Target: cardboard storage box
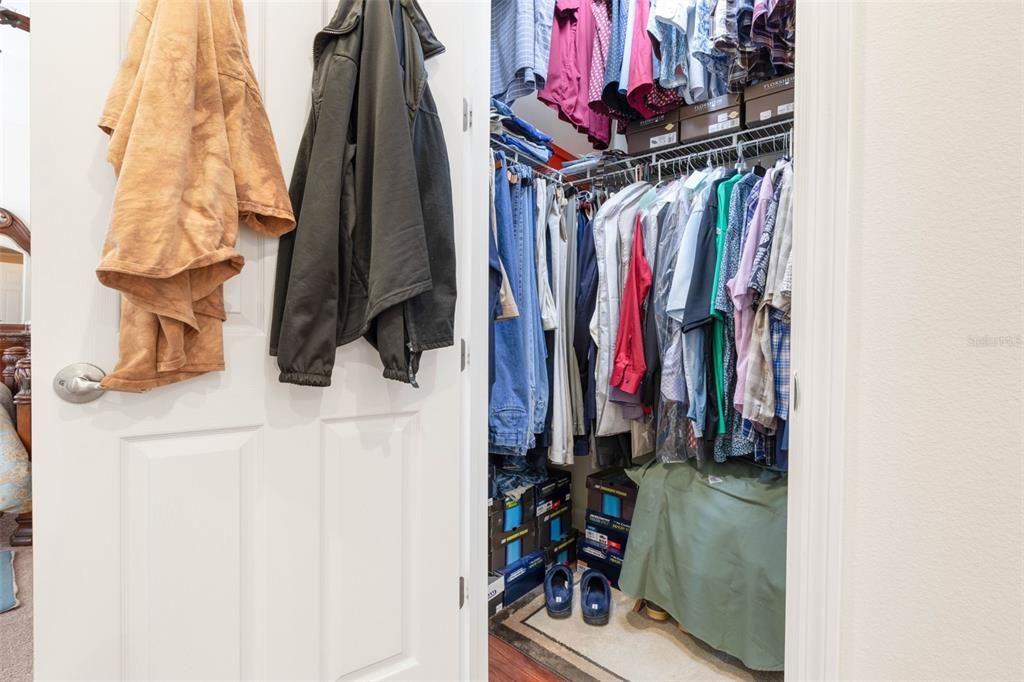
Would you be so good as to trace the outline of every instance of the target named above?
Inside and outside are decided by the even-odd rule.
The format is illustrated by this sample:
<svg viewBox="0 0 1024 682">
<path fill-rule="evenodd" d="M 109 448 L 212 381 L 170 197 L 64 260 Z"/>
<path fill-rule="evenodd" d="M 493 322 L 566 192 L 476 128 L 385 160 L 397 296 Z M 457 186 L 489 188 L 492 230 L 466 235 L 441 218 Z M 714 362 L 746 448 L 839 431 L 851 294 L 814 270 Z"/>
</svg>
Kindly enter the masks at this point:
<svg viewBox="0 0 1024 682">
<path fill-rule="evenodd" d="M 693 105 L 681 107 L 679 117 L 679 136 L 680 142 L 695 140 L 740 130 L 742 123 L 741 99 L 739 94 L 727 94 Z"/>
<path fill-rule="evenodd" d="M 501 496 L 490 499 L 489 520 L 489 535 L 491 538 L 514 529 L 532 523 L 536 515 L 536 505 L 534 488 L 528 488 L 518 500 L 506 500 Z"/>
<path fill-rule="evenodd" d="M 577 560 L 577 547 L 579 536 L 578 530 L 572 529 L 563 539 L 549 545 L 544 548 L 545 560 L 546 565 L 550 566 L 555 563 L 562 563 L 571 566 L 575 564 Z"/>
<path fill-rule="evenodd" d="M 496 575 L 490 575 L 488 579 L 488 612 L 489 616 L 493 616 L 500 612 L 503 608 L 504 588 L 504 577 L 500 574 Z"/>
<path fill-rule="evenodd" d="M 539 516 L 536 521 L 538 546 L 545 547 L 564 538 L 572 528 L 572 508 L 571 501 L 559 504 L 549 511 Z"/>
<path fill-rule="evenodd" d="M 794 115 L 795 76 L 791 74 L 763 82 L 747 87 L 744 93 L 744 118 L 748 126 L 754 126 L 787 119 Z"/>
<path fill-rule="evenodd" d="M 636 485 L 624 472 L 622 468 L 614 468 L 587 476 L 586 483 L 588 494 L 587 509 L 602 515 L 627 521 L 632 520 L 638 490 Z"/>
<path fill-rule="evenodd" d="M 571 477 L 569 473 L 561 470 L 553 469 L 549 471 L 549 479 L 543 483 L 535 485 L 533 489 L 536 502 L 535 516 L 539 517 L 571 501 Z"/>
<path fill-rule="evenodd" d="M 612 586 L 617 588 L 623 564 L 623 558 L 590 543 L 585 540 L 581 540 L 578 547 L 578 568 L 597 570 L 604 574 Z"/>
<path fill-rule="evenodd" d="M 622 556 L 627 545 L 630 525 L 626 522 L 588 510 L 586 514 L 586 526 L 584 531 L 585 539 L 589 542 Z"/>
<path fill-rule="evenodd" d="M 498 571 L 504 579 L 504 588 L 503 605 L 508 606 L 537 587 L 543 584 L 545 573 L 544 555 L 542 551 L 538 551 L 523 557 L 519 560 Z"/>
<path fill-rule="evenodd" d="M 626 128 L 627 149 L 630 154 L 656 150 L 663 147 L 667 147 L 678 143 L 680 139 L 679 132 L 679 108 L 649 119 L 629 122 Z"/>
<path fill-rule="evenodd" d="M 537 549 L 535 526 L 529 524 L 518 528 L 512 531 L 499 534 L 491 537 L 489 545 L 489 570 L 494 571 L 505 567 Z"/>
</svg>

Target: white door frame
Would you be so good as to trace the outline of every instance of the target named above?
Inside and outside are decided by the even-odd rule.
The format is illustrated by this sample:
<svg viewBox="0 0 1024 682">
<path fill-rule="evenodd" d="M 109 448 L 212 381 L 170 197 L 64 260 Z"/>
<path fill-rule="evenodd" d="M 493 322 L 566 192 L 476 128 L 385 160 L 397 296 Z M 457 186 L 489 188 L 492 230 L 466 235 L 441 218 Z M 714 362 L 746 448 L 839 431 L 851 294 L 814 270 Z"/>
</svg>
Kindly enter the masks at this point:
<svg viewBox="0 0 1024 682">
<path fill-rule="evenodd" d="M 850 74 L 862 15 L 857 3 L 841 0 L 797 0 L 799 23 L 797 50 L 800 66 L 796 89 L 795 158 L 799 166 L 795 186 L 794 264 L 797 291 L 793 306 L 791 450 L 799 454 L 790 460 L 787 541 L 786 680 L 835 680 L 839 675 L 840 594 L 845 430 L 847 328 L 847 248 L 851 219 L 851 168 L 859 149 L 859 131 L 849 130 L 850 107 L 856 104 Z M 472 260 L 464 281 L 470 282 L 469 341 L 472 359 L 466 373 L 468 404 L 463 453 L 464 567 L 468 596 L 463 614 L 464 678 L 487 680 L 486 560 L 487 344 L 486 306 L 487 276 L 487 242 L 481 230 L 481 239 L 468 246 L 465 252 Z M 485 99 L 475 99 L 474 145 L 481 149 L 481 178 L 472 189 L 479 198 L 473 209 L 481 228 L 487 224 L 486 156 Z M 481 60 L 480 79 L 486 81 L 486 60 Z"/>
</svg>

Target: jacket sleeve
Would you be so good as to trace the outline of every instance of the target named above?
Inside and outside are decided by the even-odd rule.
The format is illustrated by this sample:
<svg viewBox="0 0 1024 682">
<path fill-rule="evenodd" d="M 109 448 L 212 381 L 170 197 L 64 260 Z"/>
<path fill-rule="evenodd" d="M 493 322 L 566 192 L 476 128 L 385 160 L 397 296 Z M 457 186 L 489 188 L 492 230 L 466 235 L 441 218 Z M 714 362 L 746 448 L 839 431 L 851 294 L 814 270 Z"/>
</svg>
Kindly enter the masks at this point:
<svg viewBox="0 0 1024 682">
<path fill-rule="evenodd" d="M 412 131 L 391 16 L 387 2 L 366 2 L 364 6 L 363 31 L 357 99 L 356 139 L 359 151 L 355 158 L 356 200 L 360 203 L 353 253 L 355 271 L 367 273 L 367 295 L 366 326 L 383 362 L 385 377 L 413 383 L 415 373 L 408 347 L 408 332 L 403 304 L 433 286 L 416 170 L 412 147 Z"/>
<path fill-rule="evenodd" d="M 270 354 L 277 355 L 281 382 L 315 386 L 329 386 L 336 354 L 340 289 L 340 264 L 339 246 L 343 227 L 341 210 L 343 185 L 346 181 L 346 166 L 350 166 L 354 151 L 347 139 L 357 75 L 356 64 L 346 57 L 328 56 L 326 80 L 336 87 L 325 88 L 322 101 L 314 102 L 293 174 L 290 193 L 297 220 L 297 229 L 280 239 Z M 342 73 L 329 73 L 340 68 Z"/>
</svg>

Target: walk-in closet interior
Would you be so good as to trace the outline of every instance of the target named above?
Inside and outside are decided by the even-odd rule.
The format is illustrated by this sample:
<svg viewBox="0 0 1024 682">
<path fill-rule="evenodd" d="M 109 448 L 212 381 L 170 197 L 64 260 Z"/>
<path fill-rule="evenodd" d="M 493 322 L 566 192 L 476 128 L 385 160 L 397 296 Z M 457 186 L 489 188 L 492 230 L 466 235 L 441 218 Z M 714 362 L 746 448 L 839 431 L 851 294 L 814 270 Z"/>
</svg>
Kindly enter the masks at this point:
<svg viewBox="0 0 1024 682">
<path fill-rule="evenodd" d="M 794 173 L 795 2 L 791 0 L 491 0 L 489 411 L 488 600 L 492 679 L 518 679 L 509 661 L 538 665 L 554 679 L 695 680 L 722 679 L 781 679 L 784 662 L 789 425 Z"/>
</svg>

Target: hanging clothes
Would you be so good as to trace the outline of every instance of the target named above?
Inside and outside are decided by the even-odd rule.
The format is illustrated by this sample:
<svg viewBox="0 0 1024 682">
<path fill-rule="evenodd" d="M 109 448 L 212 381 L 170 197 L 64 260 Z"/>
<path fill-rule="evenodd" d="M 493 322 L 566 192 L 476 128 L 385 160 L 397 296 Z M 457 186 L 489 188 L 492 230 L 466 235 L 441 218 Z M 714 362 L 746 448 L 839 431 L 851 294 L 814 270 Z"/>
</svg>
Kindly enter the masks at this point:
<svg viewBox="0 0 1024 682">
<path fill-rule="evenodd" d="M 277 237 L 296 227 L 270 125 L 249 57 L 242 2 L 143 0 L 136 9 L 125 59 L 106 100 L 99 127 L 111 136 L 107 156 L 117 175 L 110 225 L 97 273 L 100 283 L 122 292 L 118 363 L 100 383 L 105 390 L 142 391 L 224 369 L 222 324 L 226 318 L 222 283 L 241 272 L 245 260 L 235 248 L 239 221 L 262 235 Z"/>
<path fill-rule="evenodd" d="M 551 47 L 551 30 L 554 14 L 555 0 L 494 0 L 491 5 L 491 15 L 490 86 L 491 96 L 509 104 L 544 87 L 547 78 Z"/>
<path fill-rule="evenodd" d="M 270 348 L 278 360 L 281 382 L 329 387 L 337 348 L 363 336 L 378 349 L 386 377 L 414 385 L 422 351 L 453 345 L 456 280 L 453 212 L 447 151 L 438 113 L 427 82 L 425 60 L 444 51 L 414 0 L 391 3 L 341 0 L 331 22 L 314 38 L 313 102 L 290 187 L 298 218 L 297 230 L 282 237 L 279 245 Z"/>
</svg>

